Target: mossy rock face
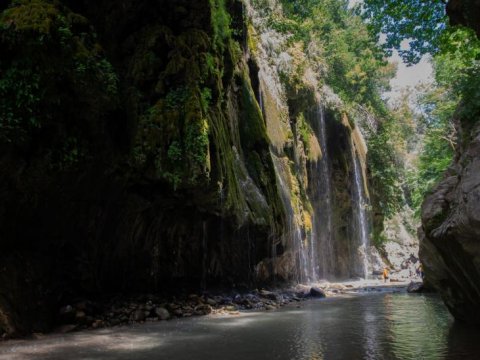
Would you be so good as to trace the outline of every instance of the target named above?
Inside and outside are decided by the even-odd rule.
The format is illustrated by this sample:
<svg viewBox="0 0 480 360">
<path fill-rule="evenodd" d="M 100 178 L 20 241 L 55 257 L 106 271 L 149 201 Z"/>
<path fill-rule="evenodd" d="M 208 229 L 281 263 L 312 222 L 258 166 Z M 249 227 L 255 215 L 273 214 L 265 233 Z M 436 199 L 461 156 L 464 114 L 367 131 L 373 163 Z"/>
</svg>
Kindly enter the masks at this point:
<svg viewBox="0 0 480 360">
<path fill-rule="evenodd" d="M 278 193 L 272 146 L 251 80 L 256 75 L 249 73 L 242 2 L 231 0 L 168 0 L 72 1 L 23 0 L 10 2 L 9 8 L 1 7 L 0 24 L 1 79 L 0 84 L 0 164 L 4 170 L 0 176 L 0 267 L 7 266 L 19 277 L 0 282 L 0 305 L 0 328 L 11 333 L 47 329 L 59 308 L 74 297 L 95 297 L 102 293 L 168 291 L 199 288 L 200 284 L 227 285 L 243 283 L 253 284 L 256 279 L 255 266 L 271 255 L 272 239 L 278 240 L 285 232 L 285 211 Z M 309 232 L 311 220 L 305 209 L 306 195 L 301 181 L 296 177 L 293 154 L 287 162 L 294 205 Z M 286 136 L 293 153 L 295 139 L 281 129 L 281 144 Z M 19 254 L 16 266 L 3 254 Z M 33 278 L 35 289 L 21 280 L 24 275 Z M 289 127 L 286 111 L 281 113 L 284 127 Z M 278 253 L 290 251 L 278 244 Z M 45 314 L 45 318 L 35 318 L 34 312 Z M 285 270 L 294 266 L 286 260 Z"/>
<path fill-rule="evenodd" d="M 191 89 L 181 88 L 169 92 L 166 98 L 160 100 L 141 118 L 140 123 L 141 128 L 137 136 L 137 144 L 134 150 L 134 158 L 137 165 L 143 167 L 150 178 L 155 179 L 163 179 L 171 183 L 175 191 L 178 187 L 195 186 L 204 181 L 208 181 L 210 168 L 209 137 L 209 125 L 206 112 L 202 103 L 202 94 L 197 88 Z"/>
<path fill-rule="evenodd" d="M 137 135 L 134 159 L 139 166 L 144 168 L 151 178 L 167 180 L 174 189 L 198 185 L 209 179 L 210 162 L 209 147 L 209 126 L 207 118 L 212 99 L 212 87 L 216 90 L 218 100 L 221 69 L 211 37 L 205 31 L 198 29 L 191 29 L 175 36 L 173 30 L 164 27 L 156 30 L 154 34 L 147 32 L 146 46 L 152 49 L 138 49 L 139 54 L 134 59 L 151 58 L 161 66 L 157 75 L 158 81 L 154 88 L 160 98 L 140 118 L 140 130 Z M 143 83 L 145 74 L 150 77 L 142 68 L 152 70 L 148 63 L 138 68 L 137 62 L 133 61 L 132 76 L 135 82 Z M 156 49 L 167 49 L 168 57 L 161 53 L 151 53 Z M 163 46 L 157 47 L 159 41 Z"/>
<path fill-rule="evenodd" d="M 0 142 L 4 144 L 13 144 L 20 150 L 48 157 L 50 167 L 57 169 L 68 168 L 94 155 L 92 149 L 98 150 L 110 146 L 113 138 L 106 140 L 105 136 L 108 131 L 108 117 L 115 108 L 118 91 L 118 83 L 117 76 L 104 54 L 85 18 L 68 10 L 60 4 L 47 1 L 16 1 L 0 14 L 0 50 L 2 54 L 0 88 Z"/>
<path fill-rule="evenodd" d="M 283 210 L 277 188 L 275 171 L 270 151 L 270 143 L 267 133 L 265 121 L 258 103 L 255 98 L 254 92 L 247 74 L 243 72 L 243 76 L 238 79 L 241 84 L 241 101 L 240 105 L 241 113 L 239 122 L 240 128 L 240 140 L 249 176 L 253 179 L 256 185 L 262 192 L 265 196 L 270 208 L 268 212 L 261 215 L 266 221 L 271 226 L 272 230 L 279 231 L 284 225 L 278 220 L 284 217 Z M 253 213 L 254 217 L 260 215 Z"/>
<path fill-rule="evenodd" d="M 211 168 L 221 169 L 219 165 L 210 163 L 219 159 L 211 154 L 211 150 L 228 152 L 228 149 L 222 149 L 226 144 L 212 137 L 219 131 L 219 126 L 211 121 L 226 118 L 217 112 L 224 112 L 226 88 L 231 82 L 234 67 L 239 60 L 235 50 L 239 46 L 232 37 L 230 28 L 231 18 L 226 9 L 231 2 L 213 0 L 200 2 L 196 4 L 181 2 L 172 9 L 171 17 L 165 14 L 159 15 L 164 21 L 157 21 L 135 33 L 127 44 L 132 48 L 133 54 L 128 63 L 128 77 L 141 91 L 138 106 L 144 110 L 138 119 L 139 127 L 136 137 L 132 159 L 134 165 L 150 179 L 163 181 L 176 190 L 189 189 L 223 182 L 223 178 L 211 178 Z M 196 14 L 187 27 L 178 12 L 183 12 Z M 174 16 L 178 16 L 177 21 L 171 21 Z M 166 8 L 171 7 L 172 3 L 166 3 Z M 230 137 L 229 133 L 221 135 Z"/>
</svg>

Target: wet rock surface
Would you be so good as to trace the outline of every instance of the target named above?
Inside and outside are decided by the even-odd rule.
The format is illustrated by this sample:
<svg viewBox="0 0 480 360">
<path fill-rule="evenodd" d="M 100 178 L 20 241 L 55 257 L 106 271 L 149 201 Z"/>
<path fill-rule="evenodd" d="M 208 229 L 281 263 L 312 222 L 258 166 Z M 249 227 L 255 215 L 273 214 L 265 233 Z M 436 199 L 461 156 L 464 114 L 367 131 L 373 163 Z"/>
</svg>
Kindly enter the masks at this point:
<svg viewBox="0 0 480 360">
<path fill-rule="evenodd" d="M 421 293 L 424 291 L 424 287 L 422 282 L 413 282 L 413 281 L 408 285 L 407 290 L 407 292 L 410 293 Z"/>
<path fill-rule="evenodd" d="M 309 295 L 313 297 L 320 298 L 326 297 L 325 291 L 317 287 L 312 287 L 310 290 Z"/>
</svg>

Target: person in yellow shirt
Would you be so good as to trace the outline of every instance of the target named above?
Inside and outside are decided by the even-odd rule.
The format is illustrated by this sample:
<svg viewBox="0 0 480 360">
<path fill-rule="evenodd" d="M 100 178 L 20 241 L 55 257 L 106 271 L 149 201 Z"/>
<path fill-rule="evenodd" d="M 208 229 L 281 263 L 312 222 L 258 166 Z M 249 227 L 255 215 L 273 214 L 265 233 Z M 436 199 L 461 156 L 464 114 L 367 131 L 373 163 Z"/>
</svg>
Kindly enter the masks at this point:
<svg viewBox="0 0 480 360">
<path fill-rule="evenodd" d="M 383 277 L 385 284 L 387 280 L 389 278 L 389 274 L 388 269 L 386 266 L 383 271 Z"/>
</svg>

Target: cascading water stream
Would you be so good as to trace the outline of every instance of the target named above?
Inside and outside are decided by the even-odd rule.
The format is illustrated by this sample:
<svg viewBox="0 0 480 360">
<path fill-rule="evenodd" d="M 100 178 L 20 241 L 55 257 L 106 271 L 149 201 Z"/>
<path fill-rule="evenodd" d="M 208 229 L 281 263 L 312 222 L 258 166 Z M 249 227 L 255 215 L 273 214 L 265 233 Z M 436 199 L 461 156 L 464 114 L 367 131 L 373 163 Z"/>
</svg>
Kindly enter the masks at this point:
<svg viewBox="0 0 480 360">
<path fill-rule="evenodd" d="M 302 238 L 302 232 L 300 227 L 295 218 L 294 210 L 291 202 L 289 189 L 282 177 L 281 164 L 280 160 L 276 156 L 272 154 L 273 162 L 277 179 L 277 183 L 281 199 L 285 209 L 287 218 L 287 231 L 284 236 L 292 243 L 293 252 L 294 252 L 298 266 L 298 275 L 297 282 L 302 283 L 306 282 L 310 280 L 309 274 L 311 274 L 310 263 L 308 260 L 308 252 L 304 245 Z M 273 257 L 276 256 L 275 251 L 275 243 L 272 246 Z"/>
<path fill-rule="evenodd" d="M 364 184 L 361 167 L 355 146 L 352 141 L 352 159 L 354 174 L 355 197 L 356 197 L 355 201 L 357 208 L 357 228 L 356 230 L 360 247 L 359 251 L 362 270 L 364 279 L 368 279 L 368 248 L 369 242 L 368 229 L 368 225 L 366 209 L 367 202 L 365 197 Z"/>
<path fill-rule="evenodd" d="M 287 231 L 284 235 L 284 243 L 291 243 L 296 262 L 298 264 L 297 275 L 297 282 L 301 283 L 304 282 L 311 281 L 311 261 L 309 261 L 309 252 L 306 248 L 302 238 L 302 230 L 295 217 L 295 212 L 291 200 L 290 189 L 287 184 L 284 177 L 285 173 L 282 169 L 281 160 L 272 153 L 272 157 L 277 180 L 277 185 L 287 217 Z M 280 241 L 272 239 L 271 248 L 271 255 L 273 262 L 273 276 L 275 276 L 276 270 L 276 265 L 277 253 L 276 248 Z M 263 93 L 261 85 L 258 90 L 258 103 L 263 116 L 265 116 Z"/>
<path fill-rule="evenodd" d="M 313 227 L 311 239 L 312 254 L 311 257 L 315 264 L 313 277 L 317 280 L 320 277 L 325 279 L 334 275 L 335 267 L 335 257 L 333 240 L 332 235 L 332 196 L 331 169 L 327 143 L 327 137 L 325 113 L 323 108 L 320 104 L 316 109 L 315 116 L 317 122 L 315 131 L 320 144 L 322 156 L 316 163 L 312 163 L 311 173 L 312 177 L 315 181 L 313 185 L 317 188 L 313 191 L 316 197 L 314 201 Z M 321 261 L 317 266 L 317 257 Z"/>
</svg>

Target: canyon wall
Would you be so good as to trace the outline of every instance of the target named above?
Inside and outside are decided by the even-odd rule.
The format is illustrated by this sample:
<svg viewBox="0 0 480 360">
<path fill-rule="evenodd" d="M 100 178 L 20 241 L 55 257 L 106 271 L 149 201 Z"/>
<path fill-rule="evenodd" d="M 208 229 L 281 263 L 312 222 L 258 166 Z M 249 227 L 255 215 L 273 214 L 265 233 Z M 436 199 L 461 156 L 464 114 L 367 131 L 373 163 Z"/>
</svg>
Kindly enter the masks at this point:
<svg viewBox="0 0 480 360">
<path fill-rule="evenodd" d="M 269 26 L 268 18 L 281 15 L 281 6 L 275 1 L 242 2 L 233 0 L 50 1 L 36 0 L 1 3 L 0 40 L 2 86 L 0 150 L 0 330 L 11 335 L 50 329 L 60 306 L 75 298 L 153 292 L 165 294 L 224 285 L 243 289 L 267 282 L 304 282 L 327 278 L 345 278 L 365 275 L 365 266 L 361 250 L 359 211 L 367 206 L 368 190 L 365 173 L 365 149 L 358 130 L 343 113 L 337 96 L 320 83 L 310 55 Z M 359 182 L 355 183 L 355 163 L 362 169 Z"/>
<path fill-rule="evenodd" d="M 443 179 L 426 198 L 422 206 L 422 226 L 419 231 L 420 239 L 420 255 L 424 268 L 427 285 L 438 291 L 442 296 L 447 306 L 456 319 L 468 323 L 480 324 L 480 189 L 480 127 L 477 122 L 480 116 L 478 110 L 465 114 L 463 110 L 464 104 L 460 104 L 453 120 L 458 135 L 455 159 Z M 462 25 L 470 27 L 480 36 L 479 20 L 472 14 L 478 14 L 480 2 L 472 0 L 449 1 L 447 8 L 447 13 L 453 25 Z"/>
</svg>

